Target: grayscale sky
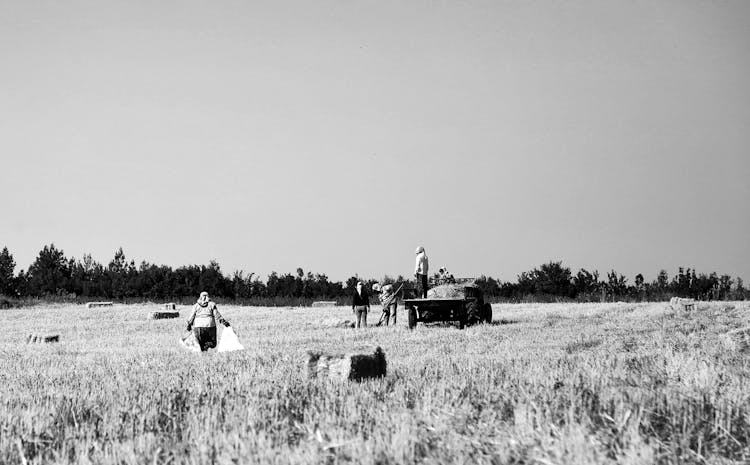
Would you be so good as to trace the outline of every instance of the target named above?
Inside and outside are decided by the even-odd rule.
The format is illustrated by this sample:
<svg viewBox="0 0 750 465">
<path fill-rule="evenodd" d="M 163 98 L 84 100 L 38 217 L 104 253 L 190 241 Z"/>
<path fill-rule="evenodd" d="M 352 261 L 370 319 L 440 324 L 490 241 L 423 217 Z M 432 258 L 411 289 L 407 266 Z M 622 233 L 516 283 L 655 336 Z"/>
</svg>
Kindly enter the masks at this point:
<svg viewBox="0 0 750 465">
<path fill-rule="evenodd" d="M 312 271 L 340 280 L 353 276 L 412 275 L 415 247 L 424 245 L 434 271 L 445 265 L 457 276 L 487 274 L 506 280 L 545 262 L 558 259 L 574 269 L 618 270 L 630 279 L 640 271 L 650 281 L 662 267 L 672 275 L 680 265 L 750 277 L 750 1 L 268 1 L 0 1 L 0 152 L 3 197 L 0 201 L 0 247 L 6 244 L 23 270 L 49 242 L 78 258 L 88 252 L 105 265 L 121 245 L 128 258 L 175 266 L 218 260 L 227 275 L 237 268 L 258 273 Z"/>
</svg>

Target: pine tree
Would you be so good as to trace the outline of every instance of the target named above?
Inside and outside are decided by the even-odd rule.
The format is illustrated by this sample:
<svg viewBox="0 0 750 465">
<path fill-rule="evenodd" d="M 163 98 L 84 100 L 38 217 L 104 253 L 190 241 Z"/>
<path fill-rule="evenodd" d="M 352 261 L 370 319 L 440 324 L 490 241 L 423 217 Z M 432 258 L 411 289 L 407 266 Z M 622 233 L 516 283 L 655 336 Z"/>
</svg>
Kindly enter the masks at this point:
<svg viewBox="0 0 750 465">
<path fill-rule="evenodd" d="M 11 295 L 15 294 L 14 271 L 15 265 L 16 265 L 12 255 L 11 255 L 6 246 L 0 253 L 0 295 Z"/>
</svg>

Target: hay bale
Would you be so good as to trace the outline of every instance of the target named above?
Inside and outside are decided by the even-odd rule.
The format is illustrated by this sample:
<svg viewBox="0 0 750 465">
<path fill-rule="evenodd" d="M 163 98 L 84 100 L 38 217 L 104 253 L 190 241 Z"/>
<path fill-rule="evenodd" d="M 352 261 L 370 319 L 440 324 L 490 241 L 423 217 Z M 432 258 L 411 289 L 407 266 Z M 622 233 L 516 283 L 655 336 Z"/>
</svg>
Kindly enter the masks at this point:
<svg viewBox="0 0 750 465">
<path fill-rule="evenodd" d="M 164 303 L 165 310 L 170 311 L 175 311 L 176 309 L 176 304 L 174 303 L 166 303 L 165 305 Z"/>
<path fill-rule="evenodd" d="M 152 311 L 149 315 L 149 319 L 166 319 L 179 318 L 180 315 L 178 311 Z"/>
<path fill-rule="evenodd" d="M 673 310 L 677 311 L 682 310 L 687 311 L 696 310 L 696 303 L 695 299 L 689 298 L 684 298 L 674 297 L 670 299 L 670 306 Z"/>
<path fill-rule="evenodd" d="M 743 328 L 729 331 L 726 335 L 730 343 L 731 348 L 740 352 L 745 353 L 750 353 L 750 327 Z"/>
<path fill-rule="evenodd" d="M 59 335 L 36 335 L 30 334 L 27 338 L 27 344 L 38 343 L 54 343 L 59 342 Z"/>
<path fill-rule="evenodd" d="M 326 320 L 322 322 L 322 327 L 333 328 L 355 328 L 355 322 L 348 320 L 329 319 L 331 320 Z"/>
<path fill-rule="evenodd" d="M 113 302 L 88 302 L 86 305 L 87 308 L 105 307 L 109 307 L 113 306 Z"/>
<path fill-rule="evenodd" d="M 387 364 L 384 353 L 380 347 L 367 346 L 359 348 L 343 354 L 327 354 L 315 351 L 308 351 L 308 359 L 307 366 L 309 378 L 327 378 L 339 381 L 360 381 L 366 379 L 386 376 Z"/>
<path fill-rule="evenodd" d="M 337 305 L 337 301 L 317 301 L 312 303 L 312 307 L 332 307 Z"/>
</svg>

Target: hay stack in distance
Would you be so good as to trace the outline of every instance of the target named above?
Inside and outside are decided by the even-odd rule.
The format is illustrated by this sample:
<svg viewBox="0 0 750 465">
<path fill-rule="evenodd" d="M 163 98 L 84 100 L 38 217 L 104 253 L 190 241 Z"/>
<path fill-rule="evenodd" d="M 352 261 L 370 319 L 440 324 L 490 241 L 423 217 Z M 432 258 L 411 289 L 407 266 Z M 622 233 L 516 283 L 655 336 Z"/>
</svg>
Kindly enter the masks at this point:
<svg viewBox="0 0 750 465">
<path fill-rule="evenodd" d="M 386 376 L 387 364 L 384 353 L 380 347 L 368 346 L 358 348 L 343 354 L 328 354 L 317 351 L 308 351 L 309 358 L 307 364 L 309 378 L 327 378 L 339 381 L 360 381 L 366 379 Z"/>
<path fill-rule="evenodd" d="M 152 311 L 149 315 L 149 319 L 166 319 L 179 318 L 180 315 L 178 311 Z"/>
<path fill-rule="evenodd" d="M 88 302 L 86 305 L 87 308 L 104 307 L 109 307 L 113 306 L 113 302 Z"/>
<path fill-rule="evenodd" d="M 312 308 L 319 307 L 333 307 L 337 305 L 337 301 L 316 301 L 312 303 Z"/>
<path fill-rule="evenodd" d="M 52 343 L 59 342 L 59 335 L 36 335 L 30 334 L 27 338 L 27 344 L 38 343 Z"/>
<path fill-rule="evenodd" d="M 176 304 L 174 303 L 167 303 L 164 305 L 164 309 L 168 311 L 175 311 L 176 309 Z"/>
</svg>

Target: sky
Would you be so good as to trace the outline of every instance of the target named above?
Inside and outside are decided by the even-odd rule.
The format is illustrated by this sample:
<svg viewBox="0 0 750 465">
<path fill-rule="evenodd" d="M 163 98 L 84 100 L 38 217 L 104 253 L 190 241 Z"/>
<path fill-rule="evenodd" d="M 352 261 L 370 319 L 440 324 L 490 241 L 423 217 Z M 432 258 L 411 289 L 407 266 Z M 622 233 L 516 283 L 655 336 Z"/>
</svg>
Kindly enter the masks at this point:
<svg viewBox="0 0 750 465">
<path fill-rule="evenodd" d="M 561 261 L 574 270 L 616 270 L 631 279 L 639 272 L 652 281 L 661 268 L 673 275 L 680 266 L 750 278 L 750 1 L 360 1 L 0 1 L 0 247 L 7 246 L 21 270 L 28 268 L 45 244 L 53 243 L 71 258 L 88 253 L 106 265 L 121 246 L 128 259 L 177 266 L 218 261 L 226 275 L 238 269 L 264 276 L 273 271 L 326 273 L 331 279 L 413 275 L 415 247 L 424 245 L 433 271 L 444 265 L 457 277 L 488 275 L 507 281 L 546 262 Z"/>
</svg>

